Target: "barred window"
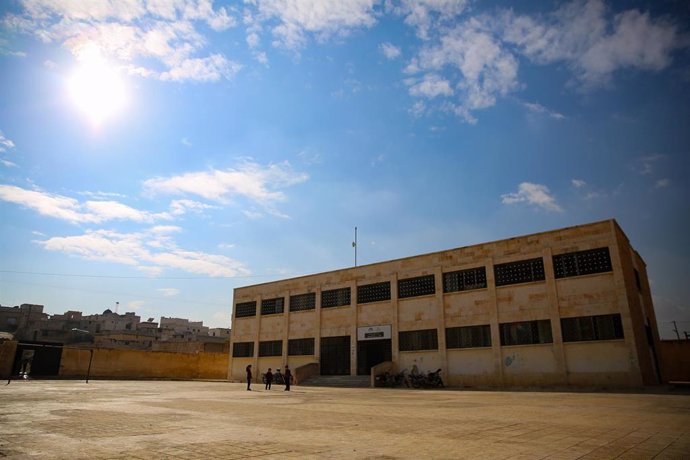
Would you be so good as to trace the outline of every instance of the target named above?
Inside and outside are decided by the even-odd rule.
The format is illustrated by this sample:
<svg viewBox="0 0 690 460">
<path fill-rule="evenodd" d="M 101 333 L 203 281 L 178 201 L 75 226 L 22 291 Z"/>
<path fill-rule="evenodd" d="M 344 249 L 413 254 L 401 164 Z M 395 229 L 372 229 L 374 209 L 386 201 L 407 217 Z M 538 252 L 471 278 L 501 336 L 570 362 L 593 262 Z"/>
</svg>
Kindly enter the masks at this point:
<svg viewBox="0 0 690 460">
<path fill-rule="evenodd" d="M 410 278 L 398 280 L 398 298 L 406 298 L 427 295 L 435 294 L 435 276 L 433 274 Z"/>
<path fill-rule="evenodd" d="M 564 342 L 571 342 L 601 340 L 615 340 L 624 338 L 623 329 L 620 314 L 605 315 L 589 316 L 570 318 L 561 318 L 561 324 Z"/>
<path fill-rule="evenodd" d="M 494 270 L 496 286 L 500 286 L 544 280 L 545 278 L 543 262 L 542 257 L 533 259 L 495 265 Z"/>
<path fill-rule="evenodd" d="M 256 315 L 256 305 L 257 305 L 256 301 L 251 301 L 247 302 L 237 303 L 235 307 L 235 318 L 254 316 Z"/>
<path fill-rule="evenodd" d="M 233 345 L 233 357 L 253 357 L 254 353 L 254 342 L 234 342 Z"/>
<path fill-rule="evenodd" d="M 321 297 L 321 308 L 328 308 L 342 306 L 347 306 L 351 304 L 351 292 L 350 287 L 343 288 L 323 291 L 322 290 Z"/>
<path fill-rule="evenodd" d="M 315 343 L 315 338 L 304 338 L 302 339 L 292 339 L 288 340 L 288 355 L 292 356 L 297 355 L 314 355 Z"/>
<path fill-rule="evenodd" d="M 427 330 L 407 331 L 399 332 L 399 350 L 402 351 L 431 350 L 438 350 L 438 344 L 437 329 L 429 329 Z"/>
<path fill-rule="evenodd" d="M 491 347 L 491 336 L 490 325 L 480 325 L 476 326 L 473 326 L 446 328 L 446 348 L 463 348 L 486 347 Z"/>
<path fill-rule="evenodd" d="M 511 345 L 540 344 L 553 343 L 551 325 L 550 320 L 538 320 L 531 321 L 508 323 L 500 324 L 501 346 Z"/>
<path fill-rule="evenodd" d="M 553 256 L 554 273 L 556 278 L 560 278 L 598 273 L 608 272 L 612 271 L 612 266 L 608 247 L 604 247 L 596 249 L 568 253 Z"/>
<path fill-rule="evenodd" d="M 315 303 L 316 293 L 307 293 L 298 295 L 290 296 L 290 305 L 289 307 L 291 312 L 298 311 L 311 310 L 315 309 Z"/>
<path fill-rule="evenodd" d="M 377 283 L 359 286 L 357 288 L 357 302 L 358 304 L 390 300 L 391 298 L 390 282 L 380 282 L 382 283 Z"/>
<path fill-rule="evenodd" d="M 259 342 L 259 357 L 282 356 L 282 340 L 277 340 L 273 341 L 263 341 Z"/>
<path fill-rule="evenodd" d="M 465 270 L 443 273 L 443 288 L 445 293 L 468 290 L 485 288 L 487 287 L 486 274 L 486 267 L 479 267 Z"/>
<path fill-rule="evenodd" d="M 266 315 L 282 313 L 284 312 L 284 297 L 279 297 L 281 298 L 265 299 L 262 300 L 261 309 L 261 315 Z"/>
</svg>

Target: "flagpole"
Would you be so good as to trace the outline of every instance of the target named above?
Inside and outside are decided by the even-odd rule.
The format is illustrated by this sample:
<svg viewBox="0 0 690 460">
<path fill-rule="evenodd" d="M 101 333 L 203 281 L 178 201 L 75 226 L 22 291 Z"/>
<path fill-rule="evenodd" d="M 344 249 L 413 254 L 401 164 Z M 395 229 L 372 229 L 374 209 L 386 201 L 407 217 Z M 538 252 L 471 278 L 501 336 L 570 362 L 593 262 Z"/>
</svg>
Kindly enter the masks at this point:
<svg viewBox="0 0 690 460">
<path fill-rule="evenodd" d="M 355 227 L 354 230 L 354 241 L 352 244 L 352 245 L 354 249 L 354 259 L 355 263 L 354 264 L 356 268 L 357 264 L 357 227 Z"/>
</svg>

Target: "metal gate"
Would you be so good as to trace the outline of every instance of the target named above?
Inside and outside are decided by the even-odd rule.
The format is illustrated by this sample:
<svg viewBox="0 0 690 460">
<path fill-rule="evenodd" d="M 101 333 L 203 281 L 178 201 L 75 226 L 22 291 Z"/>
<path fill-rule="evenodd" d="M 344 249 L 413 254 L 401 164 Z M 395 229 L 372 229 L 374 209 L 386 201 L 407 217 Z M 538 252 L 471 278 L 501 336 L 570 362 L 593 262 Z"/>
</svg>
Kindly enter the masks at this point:
<svg viewBox="0 0 690 460">
<path fill-rule="evenodd" d="M 350 375 L 350 359 L 351 354 L 350 349 L 350 336 L 340 336 L 336 337 L 322 337 L 320 348 L 320 371 L 321 375 Z"/>
</svg>

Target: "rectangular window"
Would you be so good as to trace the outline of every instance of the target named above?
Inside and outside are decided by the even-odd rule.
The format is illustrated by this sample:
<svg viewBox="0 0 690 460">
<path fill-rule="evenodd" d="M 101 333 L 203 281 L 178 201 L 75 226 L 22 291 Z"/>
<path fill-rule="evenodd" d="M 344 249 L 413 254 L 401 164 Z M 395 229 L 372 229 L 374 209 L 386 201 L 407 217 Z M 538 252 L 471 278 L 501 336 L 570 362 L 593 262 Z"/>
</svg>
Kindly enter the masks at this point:
<svg viewBox="0 0 690 460">
<path fill-rule="evenodd" d="M 550 320 L 539 320 L 535 321 L 531 321 L 508 323 L 500 324 L 501 345 L 517 345 L 536 344 L 553 343 L 552 333 Z"/>
<path fill-rule="evenodd" d="M 619 314 L 589 316 L 570 318 L 561 318 L 561 324 L 564 342 L 592 341 L 597 340 L 615 340 L 624 338 L 621 318 Z"/>
<path fill-rule="evenodd" d="M 524 283 L 545 280 L 543 261 L 541 257 L 533 259 L 495 265 L 494 270 L 495 280 L 496 286 Z"/>
<path fill-rule="evenodd" d="M 479 267 L 465 270 L 443 273 L 443 288 L 445 293 L 469 290 L 485 288 L 487 287 L 486 274 L 486 267 Z"/>
<path fill-rule="evenodd" d="M 235 318 L 245 317 L 256 316 L 256 305 L 257 305 L 256 301 L 237 303 L 235 307 Z"/>
<path fill-rule="evenodd" d="M 254 342 L 234 342 L 233 345 L 233 357 L 253 357 L 254 353 Z"/>
<path fill-rule="evenodd" d="M 298 295 L 290 296 L 290 305 L 289 307 L 291 312 L 298 311 L 312 310 L 315 309 L 315 303 L 316 293 L 307 293 Z"/>
<path fill-rule="evenodd" d="M 390 282 L 380 282 L 382 283 L 377 283 L 359 286 L 357 288 L 357 303 L 359 304 L 382 301 L 390 300 L 391 298 Z"/>
<path fill-rule="evenodd" d="M 427 330 L 407 331 L 399 332 L 399 351 L 405 351 L 430 350 L 438 350 L 438 344 L 437 329 L 429 329 Z"/>
<path fill-rule="evenodd" d="M 351 303 L 351 291 L 349 287 L 344 288 L 322 291 L 321 296 L 321 308 L 328 308 L 342 306 L 349 306 Z"/>
<path fill-rule="evenodd" d="M 315 343 L 315 338 L 304 338 L 302 339 L 292 339 L 288 340 L 288 355 L 292 356 L 299 355 L 314 355 Z"/>
<path fill-rule="evenodd" d="M 284 312 L 284 297 L 279 297 L 281 298 L 265 299 L 262 300 L 261 309 L 261 315 L 279 314 Z"/>
<path fill-rule="evenodd" d="M 608 247 L 604 247 L 596 249 L 568 253 L 553 256 L 554 273 L 556 278 L 560 278 L 590 274 L 608 272 L 612 271 L 612 266 Z"/>
<path fill-rule="evenodd" d="M 446 329 L 446 348 L 457 348 L 491 347 L 491 336 L 490 325 L 480 325 L 478 326 L 456 327 Z"/>
<path fill-rule="evenodd" d="M 398 298 L 405 298 L 435 294 L 435 276 L 433 274 L 410 278 L 398 280 Z"/>
<path fill-rule="evenodd" d="M 277 340 L 273 341 L 263 341 L 259 342 L 259 357 L 282 356 L 282 340 Z"/>
<path fill-rule="evenodd" d="M 638 291 L 642 292 L 642 287 L 640 277 L 640 275 L 637 269 L 634 269 L 635 280 Z"/>
</svg>

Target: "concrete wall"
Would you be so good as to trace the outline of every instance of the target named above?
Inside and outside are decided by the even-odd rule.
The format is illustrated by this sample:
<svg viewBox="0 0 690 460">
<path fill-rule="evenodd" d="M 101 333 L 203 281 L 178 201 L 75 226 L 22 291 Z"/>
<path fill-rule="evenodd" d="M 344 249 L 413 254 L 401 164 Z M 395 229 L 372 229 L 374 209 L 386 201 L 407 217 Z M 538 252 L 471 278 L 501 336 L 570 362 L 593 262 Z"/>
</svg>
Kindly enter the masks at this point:
<svg viewBox="0 0 690 460">
<path fill-rule="evenodd" d="M 222 353 L 183 353 L 161 352 L 121 349 L 94 349 L 91 370 L 91 378 L 127 378 L 138 379 L 153 378 L 176 379 L 227 379 L 228 354 Z M 59 375 L 65 377 L 82 377 L 86 375 L 88 369 L 90 354 L 90 349 L 63 348 Z"/>
<path fill-rule="evenodd" d="M 293 367 L 305 358 L 287 356 L 287 339 L 315 337 L 315 354 L 307 359 L 319 362 L 319 337 L 350 335 L 351 339 L 351 375 L 356 373 L 357 327 L 391 325 L 392 359 L 399 369 L 418 367 L 421 372 L 443 368 L 445 381 L 459 385 L 599 385 L 636 386 L 656 383 L 653 344 L 648 343 L 646 327 L 657 328 L 644 264 L 614 220 L 596 223 L 390 261 L 235 289 L 233 303 L 257 301 L 257 316 L 233 319 L 231 342 L 255 342 L 255 357 L 230 359 L 228 371 L 230 379 L 244 379 L 244 367 L 250 363 L 263 371 L 269 366 L 289 364 Z M 620 314 L 624 339 L 579 343 L 563 343 L 560 318 L 601 315 Z M 609 247 L 613 271 L 555 279 L 552 255 Z M 500 346 L 500 325 L 504 323 L 549 319 L 554 343 L 514 346 Z M 546 280 L 503 286 L 495 286 L 493 265 L 541 257 L 544 264 Z M 477 325 L 490 325 L 492 346 L 478 349 L 446 349 L 445 328 Z M 485 266 L 487 288 L 443 294 L 443 273 Z M 399 351 L 398 332 L 436 328 L 438 337 L 438 350 L 419 352 Z M 397 280 L 430 274 L 435 275 L 435 294 L 403 299 L 397 297 Z M 384 281 L 391 282 L 391 300 L 357 305 L 357 286 Z M 351 287 L 351 305 L 334 308 L 320 309 L 321 290 Z M 316 292 L 316 309 L 304 312 L 289 312 L 289 295 Z M 283 357 L 257 358 L 258 341 L 284 340 Z M 266 316 L 260 314 L 261 299 L 285 297 L 285 313 Z M 640 275 L 641 290 L 636 287 L 635 269 Z"/>
<path fill-rule="evenodd" d="M 662 379 L 663 384 L 672 381 L 690 382 L 690 340 L 664 340 L 659 343 L 658 348 Z"/>
</svg>

